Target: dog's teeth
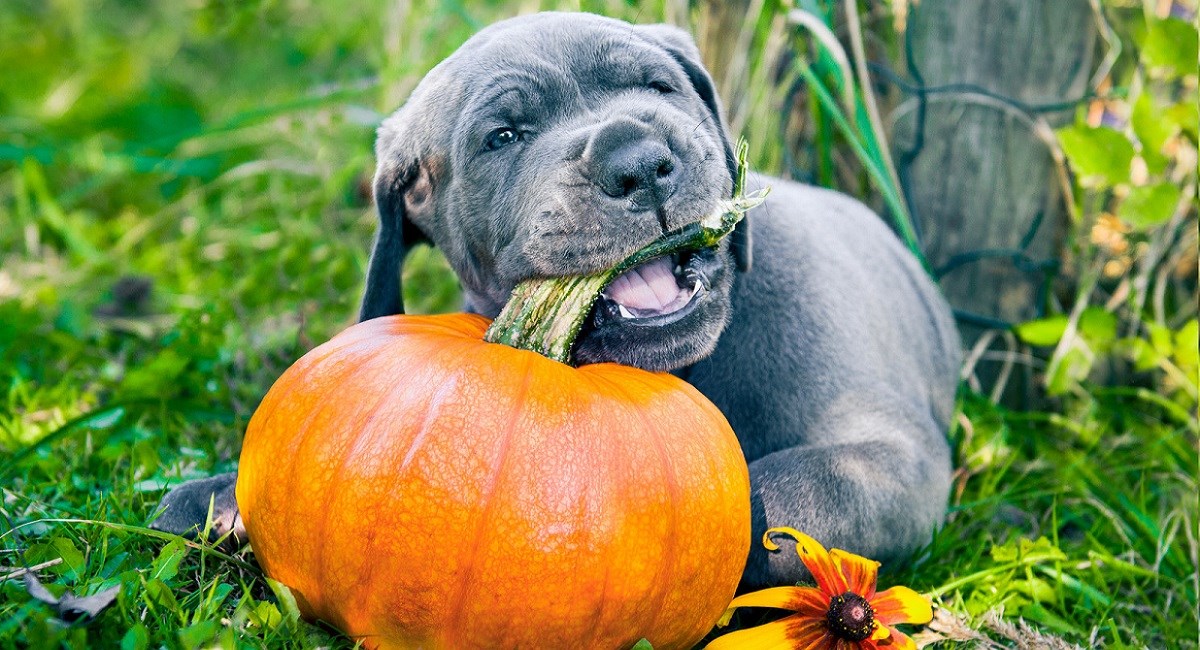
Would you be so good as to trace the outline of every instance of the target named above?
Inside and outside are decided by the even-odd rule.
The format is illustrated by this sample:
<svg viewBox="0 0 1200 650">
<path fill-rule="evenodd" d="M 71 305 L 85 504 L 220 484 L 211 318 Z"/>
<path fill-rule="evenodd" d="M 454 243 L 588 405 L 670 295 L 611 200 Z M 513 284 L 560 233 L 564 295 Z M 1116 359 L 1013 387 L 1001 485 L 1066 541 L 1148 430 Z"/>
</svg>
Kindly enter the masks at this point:
<svg viewBox="0 0 1200 650">
<path fill-rule="evenodd" d="M 689 298 L 694 297 L 698 292 L 701 288 L 702 284 L 700 280 L 696 279 L 694 282 Z"/>
<path fill-rule="evenodd" d="M 634 319 L 635 317 L 625 306 L 618 303 L 618 309 L 619 313 L 623 318 L 630 319 Z"/>
</svg>

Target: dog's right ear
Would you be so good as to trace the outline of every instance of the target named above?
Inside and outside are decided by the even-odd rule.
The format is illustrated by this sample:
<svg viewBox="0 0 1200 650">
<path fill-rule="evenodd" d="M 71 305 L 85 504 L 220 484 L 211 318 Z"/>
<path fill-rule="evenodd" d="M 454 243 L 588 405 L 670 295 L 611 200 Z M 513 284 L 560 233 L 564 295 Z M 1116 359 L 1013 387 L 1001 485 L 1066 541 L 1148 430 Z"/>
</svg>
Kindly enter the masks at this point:
<svg viewBox="0 0 1200 650">
<path fill-rule="evenodd" d="M 359 322 L 378 317 L 404 313 L 401 280 L 402 265 L 408 250 L 417 243 L 428 241 L 427 236 L 407 217 L 408 203 L 421 203 L 431 200 L 432 186 L 427 168 L 416 159 L 398 160 L 390 157 L 379 162 L 374 183 L 374 198 L 379 218 L 379 226 L 368 268 L 365 289 L 359 316 Z"/>
</svg>

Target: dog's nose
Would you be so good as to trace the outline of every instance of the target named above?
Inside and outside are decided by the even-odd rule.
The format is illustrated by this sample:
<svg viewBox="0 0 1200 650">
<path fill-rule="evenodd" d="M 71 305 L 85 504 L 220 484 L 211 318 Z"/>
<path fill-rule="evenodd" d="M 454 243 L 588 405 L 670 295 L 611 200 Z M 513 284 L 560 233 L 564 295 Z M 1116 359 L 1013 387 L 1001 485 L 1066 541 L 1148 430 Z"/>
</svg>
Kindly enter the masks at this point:
<svg viewBox="0 0 1200 650">
<path fill-rule="evenodd" d="M 678 161 L 664 141 L 652 134 L 647 127 L 631 120 L 620 120 L 609 123 L 595 133 L 587 149 L 593 171 L 593 180 L 606 195 L 615 198 L 628 198 L 641 209 L 656 209 L 661 208 L 676 188 Z"/>
</svg>

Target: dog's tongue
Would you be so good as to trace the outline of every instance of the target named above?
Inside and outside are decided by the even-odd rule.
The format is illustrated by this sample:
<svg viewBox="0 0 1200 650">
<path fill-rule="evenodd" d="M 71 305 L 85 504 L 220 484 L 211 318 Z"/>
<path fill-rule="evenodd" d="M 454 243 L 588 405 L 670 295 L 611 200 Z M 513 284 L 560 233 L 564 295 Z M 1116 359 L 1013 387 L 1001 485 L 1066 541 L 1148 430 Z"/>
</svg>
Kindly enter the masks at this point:
<svg viewBox="0 0 1200 650">
<path fill-rule="evenodd" d="M 613 280 L 603 293 L 606 297 L 628 308 L 647 311 L 662 311 L 677 301 L 685 290 L 679 287 L 674 276 L 671 258 L 665 256 L 654 259 L 624 273 Z"/>
</svg>

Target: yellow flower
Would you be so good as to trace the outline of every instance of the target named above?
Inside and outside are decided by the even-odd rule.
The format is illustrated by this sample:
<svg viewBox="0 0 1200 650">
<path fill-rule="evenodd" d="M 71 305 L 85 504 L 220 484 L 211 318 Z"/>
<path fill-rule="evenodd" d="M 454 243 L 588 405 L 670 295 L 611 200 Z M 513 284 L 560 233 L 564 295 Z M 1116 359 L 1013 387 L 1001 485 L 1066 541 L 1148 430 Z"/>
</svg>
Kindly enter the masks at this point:
<svg viewBox="0 0 1200 650">
<path fill-rule="evenodd" d="M 765 533 L 763 543 L 770 551 L 780 548 L 770 539 L 773 534 L 784 534 L 794 538 L 798 555 L 817 582 L 817 587 L 778 587 L 742 595 L 733 600 L 719 624 L 726 626 L 735 609 L 742 607 L 768 607 L 792 610 L 796 614 L 758 627 L 736 631 L 718 638 L 708 645 L 706 650 L 726 650 L 744 648 L 748 650 L 916 650 L 915 641 L 891 626 L 899 623 L 924 624 L 932 620 L 932 608 L 928 599 L 909 588 L 897 586 L 876 594 L 876 582 L 879 563 L 838 549 L 828 551 L 814 539 L 792 528 L 772 528 Z"/>
</svg>

